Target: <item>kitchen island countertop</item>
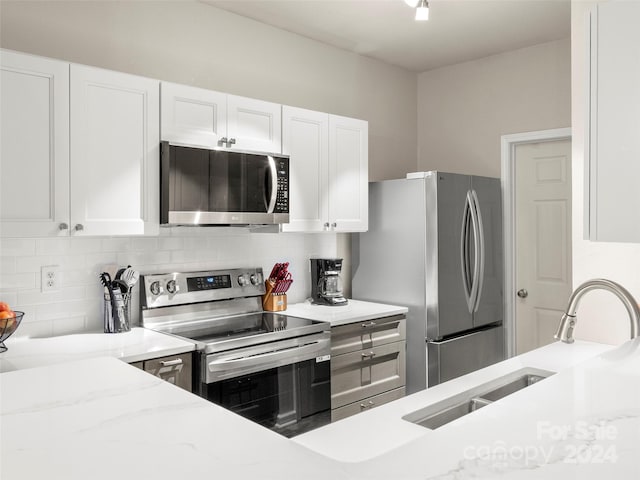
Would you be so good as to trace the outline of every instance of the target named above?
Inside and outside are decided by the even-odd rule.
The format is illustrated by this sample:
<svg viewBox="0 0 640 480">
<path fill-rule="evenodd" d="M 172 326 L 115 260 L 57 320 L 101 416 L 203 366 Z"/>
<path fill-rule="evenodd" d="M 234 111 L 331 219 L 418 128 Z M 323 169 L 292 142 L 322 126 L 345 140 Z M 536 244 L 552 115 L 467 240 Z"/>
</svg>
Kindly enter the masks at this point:
<svg viewBox="0 0 640 480">
<path fill-rule="evenodd" d="M 114 358 L 96 358 L 0 374 L 0 432 L 1 436 L 0 477 L 4 480 L 33 478 L 72 479 L 152 478 L 162 480 L 206 475 L 232 479 L 452 479 L 456 478 L 547 479 L 636 479 L 640 442 L 640 339 L 636 339 L 586 360 L 579 363 L 579 357 L 589 356 L 580 341 L 573 345 L 556 344 L 540 349 L 538 367 L 551 369 L 551 357 L 565 358 L 567 366 L 551 377 L 436 430 L 412 438 L 397 448 L 379 452 L 366 460 L 346 462 L 329 457 L 279 435 Z M 433 388 L 438 395 L 467 388 L 470 380 L 468 375 Z M 430 390 L 400 400 L 416 402 L 401 408 L 423 408 Z M 494 366 L 502 374 L 506 365 L 512 368 L 529 363 L 525 355 Z M 488 367 L 477 372 L 474 381 L 482 381 L 497 372 Z M 391 419 L 369 417 L 383 434 Z M 326 441 L 340 442 L 338 429 Z"/>
</svg>

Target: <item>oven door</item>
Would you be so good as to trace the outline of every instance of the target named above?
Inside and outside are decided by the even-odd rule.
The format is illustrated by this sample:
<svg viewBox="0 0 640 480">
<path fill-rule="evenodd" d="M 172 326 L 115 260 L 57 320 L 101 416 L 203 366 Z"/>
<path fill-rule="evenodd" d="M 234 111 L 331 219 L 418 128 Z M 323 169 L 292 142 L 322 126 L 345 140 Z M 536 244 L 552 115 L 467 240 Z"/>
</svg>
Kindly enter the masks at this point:
<svg viewBox="0 0 640 480">
<path fill-rule="evenodd" d="M 329 423 L 331 419 L 330 346 L 328 334 L 319 334 L 223 353 L 207 355 L 202 362 L 204 380 L 200 386 L 200 394 L 207 399 L 285 436 L 291 437 Z"/>
<path fill-rule="evenodd" d="M 289 160 L 286 156 L 229 150 L 214 150 L 170 144 L 162 141 L 161 150 L 161 224 L 197 225 L 210 224 L 268 224 L 288 222 L 289 202 L 288 195 Z"/>
</svg>

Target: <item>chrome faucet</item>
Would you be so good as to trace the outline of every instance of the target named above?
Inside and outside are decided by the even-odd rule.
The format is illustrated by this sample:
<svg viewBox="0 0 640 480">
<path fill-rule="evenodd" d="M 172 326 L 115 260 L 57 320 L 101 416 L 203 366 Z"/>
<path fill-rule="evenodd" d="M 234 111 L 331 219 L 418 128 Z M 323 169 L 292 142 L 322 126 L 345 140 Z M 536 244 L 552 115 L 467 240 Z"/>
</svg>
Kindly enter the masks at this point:
<svg viewBox="0 0 640 480">
<path fill-rule="evenodd" d="M 592 290 L 601 289 L 609 291 L 617 296 L 623 303 L 629 315 L 630 323 L 630 337 L 633 338 L 640 336 L 640 309 L 634 297 L 623 287 L 617 283 L 606 279 L 593 279 L 585 282 L 575 289 L 569 299 L 567 310 L 562 317 L 557 332 L 553 337 L 567 343 L 574 343 L 573 332 L 577 320 L 576 311 L 581 298 L 586 293 Z"/>
</svg>

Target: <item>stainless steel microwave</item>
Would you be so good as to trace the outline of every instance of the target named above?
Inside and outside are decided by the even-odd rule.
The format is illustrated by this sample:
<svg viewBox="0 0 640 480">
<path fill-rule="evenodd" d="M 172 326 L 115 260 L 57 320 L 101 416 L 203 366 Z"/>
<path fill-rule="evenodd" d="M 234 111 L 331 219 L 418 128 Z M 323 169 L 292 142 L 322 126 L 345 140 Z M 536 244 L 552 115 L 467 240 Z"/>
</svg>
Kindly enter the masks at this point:
<svg viewBox="0 0 640 480">
<path fill-rule="evenodd" d="M 170 225 L 257 225 L 289 223 L 289 156 L 222 149 L 208 149 L 161 142 L 161 196 L 160 200 L 161 224 Z"/>
</svg>

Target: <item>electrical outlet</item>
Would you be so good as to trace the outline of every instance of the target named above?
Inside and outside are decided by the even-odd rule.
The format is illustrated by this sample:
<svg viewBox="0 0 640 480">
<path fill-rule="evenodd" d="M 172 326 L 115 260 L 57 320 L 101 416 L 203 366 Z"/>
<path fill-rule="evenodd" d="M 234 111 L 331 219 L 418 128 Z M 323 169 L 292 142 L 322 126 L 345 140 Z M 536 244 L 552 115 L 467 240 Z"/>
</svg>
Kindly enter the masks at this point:
<svg viewBox="0 0 640 480">
<path fill-rule="evenodd" d="M 58 265 L 42 266 L 41 269 L 41 292 L 48 292 L 55 291 L 59 290 L 60 274 L 60 268 Z"/>
</svg>

